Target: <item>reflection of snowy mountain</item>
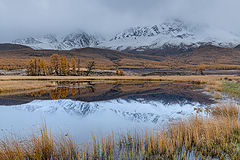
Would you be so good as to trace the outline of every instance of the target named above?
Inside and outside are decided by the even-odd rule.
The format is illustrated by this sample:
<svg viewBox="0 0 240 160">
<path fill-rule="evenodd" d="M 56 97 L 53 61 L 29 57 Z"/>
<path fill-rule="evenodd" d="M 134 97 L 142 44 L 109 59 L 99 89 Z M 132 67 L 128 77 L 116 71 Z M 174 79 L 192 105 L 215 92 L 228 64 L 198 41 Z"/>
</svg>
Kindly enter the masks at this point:
<svg viewBox="0 0 240 160">
<path fill-rule="evenodd" d="M 21 105 L 13 106 L 15 109 L 24 110 L 31 112 L 43 112 L 46 114 L 66 113 L 75 116 L 79 116 L 85 118 L 91 115 L 95 116 L 100 114 L 97 113 L 107 113 L 113 115 L 113 114 L 124 119 L 132 121 L 141 122 L 149 122 L 154 123 L 163 122 L 180 118 L 183 118 L 184 116 L 191 115 L 194 111 L 194 106 L 196 105 L 190 104 L 182 105 L 178 104 L 170 105 L 165 105 L 161 102 L 153 101 L 148 103 L 144 103 L 140 101 L 128 101 L 121 99 L 108 101 L 100 102 L 87 102 L 67 100 L 36 100 L 32 102 L 25 104 Z"/>
</svg>

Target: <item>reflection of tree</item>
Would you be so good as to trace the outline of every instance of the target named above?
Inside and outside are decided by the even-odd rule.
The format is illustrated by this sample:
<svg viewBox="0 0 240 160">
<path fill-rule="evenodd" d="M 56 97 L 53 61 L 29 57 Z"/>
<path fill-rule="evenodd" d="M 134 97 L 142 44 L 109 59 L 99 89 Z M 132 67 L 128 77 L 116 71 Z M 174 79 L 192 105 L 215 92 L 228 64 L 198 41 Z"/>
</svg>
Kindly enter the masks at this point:
<svg viewBox="0 0 240 160">
<path fill-rule="evenodd" d="M 89 80 L 88 85 L 88 87 L 86 88 L 88 88 L 90 92 L 94 93 L 95 91 L 94 84 L 92 84 Z"/>
<path fill-rule="evenodd" d="M 46 93 L 46 90 L 40 90 L 39 93 L 39 97 L 43 96 L 42 95 Z"/>
<path fill-rule="evenodd" d="M 60 80 L 59 85 L 66 86 L 70 84 L 70 82 L 66 81 L 61 81 Z"/>
<path fill-rule="evenodd" d="M 71 88 L 71 93 L 73 96 L 76 95 L 77 92 L 76 87 L 77 85 L 75 84 L 77 84 L 74 80 L 72 83 L 72 87 L 74 88 Z"/>
<path fill-rule="evenodd" d="M 33 97 L 35 97 L 35 92 L 31 92 L 30 95 Z"/>
<path fill-rule="evenodd" d="M 96 91 L 94 84 L 95 86 L 95 84 L 90 81 L 86 82 L 87 81 L 58 81 L 56 82 L 59 86 L 59 87 L 52 89 L 43 90 L 43 89 L 36 92 L 32 92 L 29 94 L 33 97 L 43 97 L 47 96 L 44 94 L 48 94 L 51 98 L 51 99 L 55 100 L 63 98 L 61 99 L 63 99 L 67 97 L 69 95 L 75 96 L 77 95 L 81 96 L 79 95 L 90 93 L 95 93 Z M 86 84 L 87 82 L 87 86 Z"/>
<path fill-rule="evenodd" d="M 52 90 L 51 89 L 50 94 L 52 100 L 56 100 L 60 98 L 59 94 L 58 89 L 54 89 L 56 90 Z"/>
<path fill-rule="evenodd" d="M 36 92 L 32 92 L 29 94 L 33 97 L 40 97 L 47 92 L 45 90 L 41 90 Z"/>
<path fill-rule="evenodd" d="M 200 102 L 206 104 L 210 104 L 212 102 L 207 95 L 202 95 L 200 91 L 194 91 L 199 88 L 199 86 L 182 84 L 168 83 L 161 82 L 157 83 L 147 82 L 120 82 L 103 84 L 83 81 L 77 81 L 73 82 L 71 81 L 65 82 L 62 81 L 58 82 L 59 88 L 47 88 L 47 90 L 40 90 L 37 92 L 32 92 L 31 96 L 37 97 L 42 96 L 41 99 L 45 99 L 50 97 L 54 100 L 67 97 L 72 99 L 88 101 L 95 101 L 112 99 L 121 98 L 133 100 L 143 99 L 147 101 L 160 101 L 165 104 L 176 103 L 182 104 L 192 102 Z M 47 92 L 48 94 L 43 93 Z"/>
<path fill-rule="evenodd" d="M 61 99 L 62 98 L 66 98 L 68 93 L 68 88 L 64 87 L 60 88 Z"/>
<path fill-rule="evenodd" d="M 76 88 L 71 88 L 71 93 L 73 96 L 76 95 Z"/>
<path fill-rule="evenodd" d="M 72 83 L 74 87 L 76 84 L 76 82 L 74 81 Z"/>
</svg>

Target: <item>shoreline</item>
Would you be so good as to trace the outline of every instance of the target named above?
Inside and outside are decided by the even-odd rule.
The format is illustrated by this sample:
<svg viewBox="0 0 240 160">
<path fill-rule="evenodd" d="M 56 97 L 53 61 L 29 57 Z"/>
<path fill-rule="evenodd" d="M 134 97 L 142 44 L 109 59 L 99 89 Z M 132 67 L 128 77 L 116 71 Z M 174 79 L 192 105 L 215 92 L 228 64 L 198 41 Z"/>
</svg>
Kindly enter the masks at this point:
<svg viewBox="0 0 240 160">
<path fill-rule="evenodd" d="M 193 75 L 189 76 L 91 76 L 87 77 L 81 76 L 0 76 L 0 92 L 6 92 L 23 91 L 28 90 L 39 89 L 47 87 L 56 87 L 57 85 L 54 81 L 147 81 L 151 82 L 158 81 L 170 81 L 180 83 L 203 84 L 214 86 L 220 86 L 225 79 L 230 80 L 240 80 L 240 76 L 228 75 L 211 75 L 205 76 L 197 75 L 191 76 Z"/>
</svg>

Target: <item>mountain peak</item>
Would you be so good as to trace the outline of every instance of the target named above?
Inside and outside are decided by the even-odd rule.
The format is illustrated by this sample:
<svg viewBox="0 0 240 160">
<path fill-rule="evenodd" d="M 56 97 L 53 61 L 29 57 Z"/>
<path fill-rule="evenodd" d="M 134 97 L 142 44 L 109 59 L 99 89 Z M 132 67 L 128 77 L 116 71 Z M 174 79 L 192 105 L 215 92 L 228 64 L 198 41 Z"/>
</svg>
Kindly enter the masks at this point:
<svg viewBox="0 0 240 160">
<path fill-rule="evenodd" d="M 26 45 L 31 47 L 35 49 L 49 49 L 64 50 L 68 50 L 76 48 L 83 48 L 97 45 L 99 42 L 99 40 L 95 37 L 94 36 L 82 31 L 78 31 L 78 32 L 71 33 L 64 35 L 59 36 L 55 34 L 48 34 L 36 37 L 32 37 L 21 39 L 14 40 L 13 43 Z"/>
<path fill-rule="evenodd" d="M 196 47 L 207 44 L 224 47 L 234 47 L 240 44 L 240 36 L 236 34 L 229 31 L 205 25 L 202 25 L 194 23 L 187 23 L 179 19 L 172 19 L 166 21 L 163 23 L 150 26 L 139 26 L 128 28 L 112 37 L 107 40 L 98 35 L 94 34 L 90 34 L 83 31 L 79 31 L 60 36 L 52 34 L 48 34 L 40 37 L 31 37 L 23 39 L 19 39 L 12 42 L 16 43 L 29 46 L 35 49 L 48 49 L 67 50 L 77 48 L 93 47 L 100 48 L 106 48 L 116 50 L 127 50 L 125 49 L 135 50 L 139 48 L 151 49 L 155 49 L 160 48 L 167 45 L 174 46 L 196 46 Z"/>
</svg>

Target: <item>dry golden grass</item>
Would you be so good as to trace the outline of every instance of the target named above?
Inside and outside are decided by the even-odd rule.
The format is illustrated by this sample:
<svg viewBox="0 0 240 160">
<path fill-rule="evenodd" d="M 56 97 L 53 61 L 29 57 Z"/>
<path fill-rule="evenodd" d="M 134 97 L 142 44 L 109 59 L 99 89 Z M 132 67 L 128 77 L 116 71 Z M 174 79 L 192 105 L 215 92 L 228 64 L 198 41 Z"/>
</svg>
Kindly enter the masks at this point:
<svg viewBox="0 0 240 160">
<path fill-rule="evenodd" d="M 167 130 L 164 129 L 159 131 L 146 131 L 145 135 L 137 133 L 131 135 L 129 134 L 121 136 L 117 140 L 113 138 L 102 139 L 104 145 L 101 148 L 102 153 L 98 159 L 173 159 L 210 159 L 214 158 L 219 159 L 223 159 L 227 158 L 232 159 L 239 159 L 240 157 L 239 151 L 240 129 L 239 119 L 238 121 L 239 111 L 237 105 L 221 105 L 215 107 L 211 112 L 210 110 L 211 117 L 209 118 L 199 116 L 191 117 L 190 119 L 175 123 L 169 125 Z M 84 153 L 85 157 L 88 155 L 93 155 L 90 153 Z M 112 145 L 115 141 L 119 141 L 116 145 Z M 93 145 L 93 148 L 98 148 Z M 111 152 L 115 152 L 112 155 Z"/>
<path fill-rule="evenodd" d="M 52 90 L 56 88 L 55 87 L 51 87 L 47 88 L 43 87 L 43 88 L 32 89 L 22 90 L 18 90 L 6 91 L 0 92 L 0 96 L 9 96 L 29 94 L 32 96 L 36 97 L 38 96 L 39 98 L 42 94 L 43 93 L 48 93 Z M 38 93 L 38 95 L 35 94 Z"/>
<path fill-rule="evenodd" d="M 202 75 L 197 76 L 193 75 L 195 76 L 91 76 L 87 77 L 83 76 L 0 76 L 0 81 L 13 80 L 144 80 L 167 81 L 186 82 L 206 83 L 210 84 L 214 84 L 219 83 L 220 80 L 226 78 L 224 77 L 228 77 L 230 79 L 240 79 L 240 76 L 228 75 L 216 75 L 200 76 Z"/>
<path fill-rule="evenodd" d="M 47 128 L 45 123 L 42 128 L 40 130 L 40 134 L 38 135 L 33 135 L 30 137 L 26 139 L 21 140 L 9 139 L 1 140 L 0 143 L 0 159 L 3 160 L 19 160 L 34 159 L 38 160 L 42 159 L 46 160 L 57 159 L 80 159 L 79 149 L 78 148 L 74 143 L 69 136 L 62 137 L 58 141 L 54 140 L 50 132 L 47 131 Z"/>
<path fill-rule="evenodd" d="M 38 89 L 46 87 L 52 87 L 56 86 L 56 84 L 52 82 L 46 81 L 0 81 L 0 92 L 11 92 L 20 91 L 29 90 Z"/>
<path fill-rule="evenodd" d="M 238 107 L 236 104 L 218 104 L 220 105 L 212 108 L 211 109 L 211 114 L 216 117 L 220 117 L 231 118 L 237 119 L 239 115 L 240 111 L 239 105 Z"/>
<path fill-rule="evenodd" d="M 207 70 L 205 69 L 212 70 L 238 70 L 240 69 L 240 65 L 221 64 L 203 64 L 199 65 L 186 65 L 176 66 L 175 69 L 179 69 L 194 70 L 200 69 Z"/>
<path fill-rule="evenodd" d="M 217 99 L 221 99 L 222 97 L 221 93 L 217 92 L 214 93 L 214 98 Z"/>
</svg>

